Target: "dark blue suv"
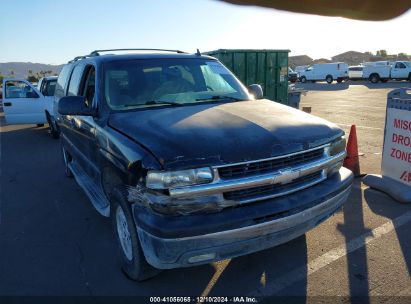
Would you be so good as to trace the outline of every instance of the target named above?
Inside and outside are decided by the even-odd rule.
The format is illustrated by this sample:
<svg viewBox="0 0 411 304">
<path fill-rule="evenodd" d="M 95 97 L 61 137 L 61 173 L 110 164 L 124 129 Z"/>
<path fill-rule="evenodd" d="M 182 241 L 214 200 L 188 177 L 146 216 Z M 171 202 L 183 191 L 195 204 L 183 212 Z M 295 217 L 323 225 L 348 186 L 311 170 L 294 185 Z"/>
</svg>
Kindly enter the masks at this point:
<svg viewBox="0 0 411 304">
<path fill-rule="evenodd" d="M 352 182 L 352 172 L 341 167 L 345 154 L 344 132 L 332 123 L 284 105 L 264 99 L 260 85 L 251 85 L 247 88 L 225 67 L 213 57 L 166 50 L 131 50 L 128 54 L 109 54 L 105 51 L 94 51 L 90 55 L 77 57 L 66 65 L 59 76 L 55 93 L 58 110 L 57 123 L 61 133 L 61 143 L 66 175 L 75 177 L 99 213 L 112 218 L 123 270 L 131 279 L 142 280 L 155 274 L 156 270 L 197 265 L 251 253 L 286 242 L 304 233 L 332 215 L 347 200 Z"/>
</svg>

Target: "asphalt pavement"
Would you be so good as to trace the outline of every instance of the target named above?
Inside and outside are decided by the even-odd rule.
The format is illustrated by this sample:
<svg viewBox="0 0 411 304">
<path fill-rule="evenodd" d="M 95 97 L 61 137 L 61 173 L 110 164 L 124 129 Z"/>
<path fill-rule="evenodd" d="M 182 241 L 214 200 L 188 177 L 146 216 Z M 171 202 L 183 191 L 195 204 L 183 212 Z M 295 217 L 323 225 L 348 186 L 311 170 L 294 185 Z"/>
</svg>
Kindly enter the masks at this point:
<svg viewBox="0 0 411 304">
<path fill-rule="evenodd" d="M 75 181 L 65 177 L 60 152 L 59 141 L 50 138 L 46 127 L 6 125 L 1 115 L 0 196 L 0 295 L 14 295 L 157 296 L 296 296 L 297 303 L 359 301 L 363 303 L 407 303 L 411 298 L 411 206 L 397 203 L 384 194 L 368 188 L 357 179 L 349 199 L 345 206 L 331 218 L 303 236 L 280 246 L 250 255 L 197 267 L 164 271 L 153 279 L 140 283 L 128 280 L 120 270 L 110 220 L 99 215 Z M 318 84 L 305 84 L 304 88 L 310 90 L 302 99 L 301 106 L 312 106 L 312 113 L 338 123 L 348 132 L 350 124 L 356 123 L 361 153 L 361 170 L 366 173 L 379 173 L 385 113 L 386 94 L 395 86 L 410 86 L 410 82 L 392 83 L 371 86 L 367 83 Z"/>
</svg>

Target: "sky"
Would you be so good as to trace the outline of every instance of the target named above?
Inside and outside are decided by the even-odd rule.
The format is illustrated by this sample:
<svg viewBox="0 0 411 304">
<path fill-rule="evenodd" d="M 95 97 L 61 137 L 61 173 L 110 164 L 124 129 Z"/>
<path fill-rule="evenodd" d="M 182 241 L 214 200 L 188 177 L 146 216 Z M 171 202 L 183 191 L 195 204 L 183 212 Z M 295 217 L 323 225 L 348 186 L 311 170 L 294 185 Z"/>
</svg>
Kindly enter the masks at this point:
<svg viewBox="0 0 411 304">
<path fill-rule="evenodd" d="M 329 17 L 292 13 L 271 9 L 246 6 L 237 6 L 214 0 L 57 0 L 2 1 L 0 17 L 0 62 L 33 62 L 53 64 L 62 64 L 79 55 L 87 54 L 96 49 L 117 48 L 157 48 L 178 49 L 189 52 L 195 52 L 197 48 L 204 52 L 223 48 L 230 49 L 238 48 L 247 49 L 290 49 L 290 55 L 308 55 L 314 59 L 327 58 L 350 50 L 375 52 L 383 48 L 390 54 L 396 54 L 400 52 L 411 54 L 411 45 L 408 33 L 411 22 L 411 10 L 401 16 L 391 20 L 381 22 L 359 21 L 337 17 Z"/>
</svg>

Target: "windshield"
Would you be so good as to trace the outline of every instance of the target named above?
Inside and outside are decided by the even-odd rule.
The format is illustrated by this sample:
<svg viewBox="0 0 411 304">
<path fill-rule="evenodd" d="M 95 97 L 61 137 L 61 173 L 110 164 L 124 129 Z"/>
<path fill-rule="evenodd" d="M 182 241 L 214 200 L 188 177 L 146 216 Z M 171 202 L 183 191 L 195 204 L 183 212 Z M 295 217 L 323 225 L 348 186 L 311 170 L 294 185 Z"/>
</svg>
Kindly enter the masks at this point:
<svg viewBox="0 0 411 304">
<path fill-rule="evenodd" d="M 145 59 L 140 60 L 117 61 L 106 63 L 104 73 L 104 95 L 110 107 L 115 110 L 126 110 L 132 108 L 150 107 L 168 104 L 180 105 L 212 101 L 226 101 L 247 100 L 251 98 L 242 84 L 232 75 L 230 71 L 217 61 L 204 59 Z"/>
</svg>

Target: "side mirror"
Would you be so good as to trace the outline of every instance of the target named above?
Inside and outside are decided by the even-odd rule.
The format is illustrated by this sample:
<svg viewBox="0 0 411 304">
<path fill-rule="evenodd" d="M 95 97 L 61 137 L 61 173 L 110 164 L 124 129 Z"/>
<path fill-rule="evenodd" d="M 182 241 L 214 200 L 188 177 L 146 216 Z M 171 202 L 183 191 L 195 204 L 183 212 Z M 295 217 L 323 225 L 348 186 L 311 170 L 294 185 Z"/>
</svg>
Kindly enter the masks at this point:
<svg viewBox="0 0 411 304">
<path fill-rule="evenodd" d="M 85 102 L 85 97 L 81 96 L 65 96 L 60 99 L 58 103 L 58 110 L 59 114 L 64 115 L 74 115 L 91 116 L 95 116 L 98 114 L 97 113 L 96 109 L 88 107 L 87 106 Z"/>
<path fill-rule="evenodd" d="M 252 84 L 248 86 L 248 90 L 250 94 L 254 95 L 255 99 L 257 100 L 262 99 L 264 98 L 263 94 L 263 90 L 261 86 L 262 85 L 256 84 Z"/>
</svg>

